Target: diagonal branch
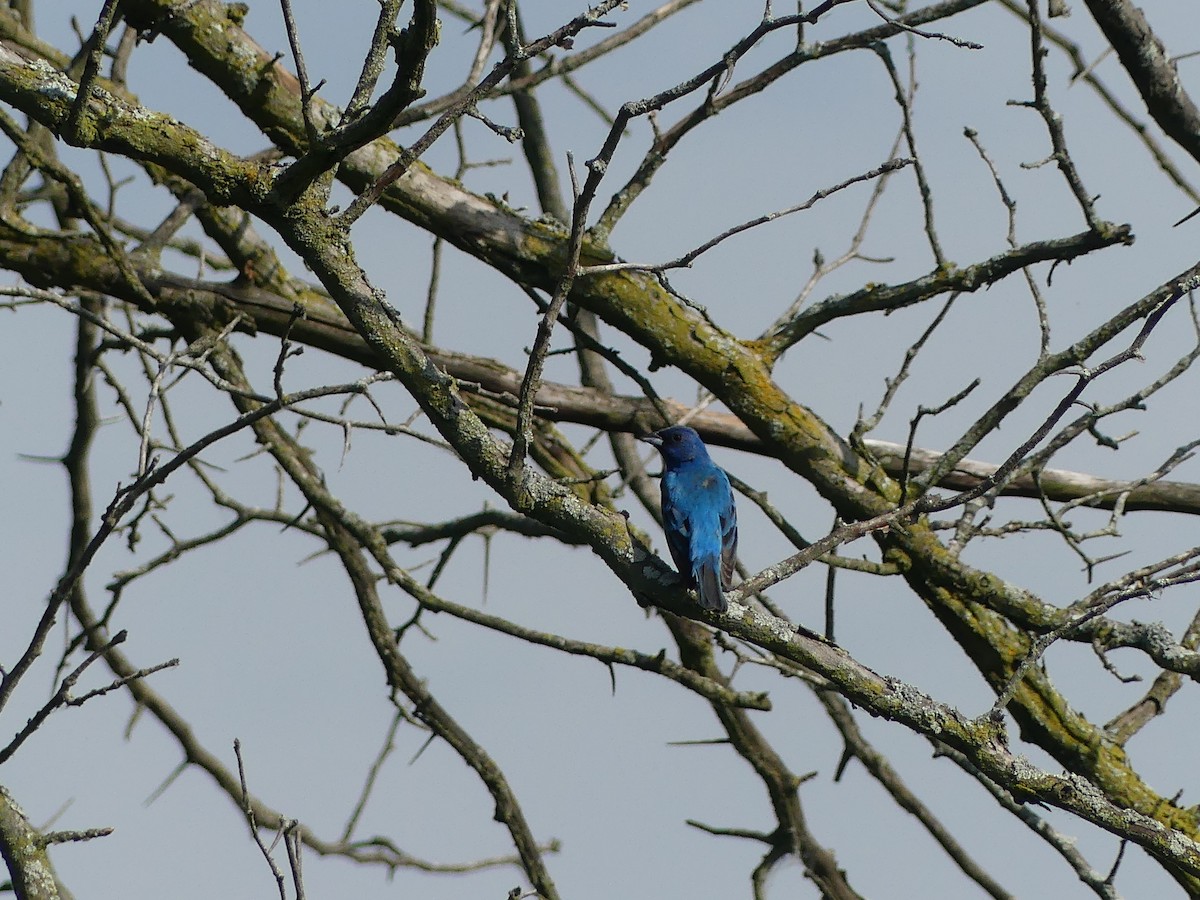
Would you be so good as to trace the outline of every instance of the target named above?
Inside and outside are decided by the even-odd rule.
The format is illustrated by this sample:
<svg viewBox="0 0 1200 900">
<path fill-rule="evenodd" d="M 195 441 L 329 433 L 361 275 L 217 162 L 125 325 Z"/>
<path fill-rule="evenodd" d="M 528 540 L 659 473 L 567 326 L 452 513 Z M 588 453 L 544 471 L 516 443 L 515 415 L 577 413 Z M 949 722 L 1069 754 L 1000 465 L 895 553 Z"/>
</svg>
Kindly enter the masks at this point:
<svg viewBox="0 0 1200 900">
<path fill-rule="evenodd" d="M 1107 225 L 1099 230 L 1091 230 L 1067 237 L 1029 243 L 1006 251 L 981 262 L 960 268 L 952 265 L 938 269 L 916 280 L 896 285 L 872 285 L 848 294 L 835 296 L 813 305 L 779 326 L 765 339 L 774 358 L 820 327 L 838 318 L 872 312 L 897 310 L 949 292 L 971 292 L 992 284 L 1034 263 L 1067 261 L 1095 250 L 1119 244 L 1130 244 L 1133 239 L 1128 225 Z"/>
<path fill-rule="evenodd" d="M 1143 11 L 1128 0 L 1083 0 L 1120 60 L 1143 99 L 1150 114 L 1163 130 L 1196 160 L 1200 163 L 1200 110 L 1190 96 L 1179 77 L 1177 70 L 1161 39 L 1154 33 Z"/>
</svg>

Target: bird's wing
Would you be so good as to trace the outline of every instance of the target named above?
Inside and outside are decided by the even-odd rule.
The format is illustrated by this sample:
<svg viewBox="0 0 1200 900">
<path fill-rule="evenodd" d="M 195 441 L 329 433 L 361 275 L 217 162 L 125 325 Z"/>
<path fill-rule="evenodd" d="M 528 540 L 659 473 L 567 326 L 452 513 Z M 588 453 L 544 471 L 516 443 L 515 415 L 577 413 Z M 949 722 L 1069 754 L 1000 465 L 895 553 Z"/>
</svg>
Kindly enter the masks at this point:
<svg viewBox="0 0 1200 900">
<path fill-rule="evenodd" d="M 689 507 L 692 517 L 693 531 L 690 544 L 690 556 L 701 607 L 722 612 L 728 608 L 723 589 L 729 587 L 732 575 L 733 555 L 729 547 L 729 533 L 731 528 L 736 542 L 736 517 L 728 478 L 722 470 L 711 463 L 706 463 L 692 482 L 691 503 Z"/>
<path fill-rule="evenodd" d="M 690 545 L 691 525 L 687 513 L 675 502 L 669 479 L 664 477 L 662 485 L 662 506 L 664 525 L 664 531 L 669 552 L 677 570 L 686 585 L 695 586 L 690 559 Z"/>
<path fill-rule="evenodd" d="M 722 539 L 721 560 L 721 580 L 723 588 L 728 589 L 732 586 L 732 577 L 736 561 L 737 543 L 738 539 L 737 516 L 731 489 L 727 488 L 729 490 L 727 507 L 720 517 L 720 523 Z"/>
</svg>

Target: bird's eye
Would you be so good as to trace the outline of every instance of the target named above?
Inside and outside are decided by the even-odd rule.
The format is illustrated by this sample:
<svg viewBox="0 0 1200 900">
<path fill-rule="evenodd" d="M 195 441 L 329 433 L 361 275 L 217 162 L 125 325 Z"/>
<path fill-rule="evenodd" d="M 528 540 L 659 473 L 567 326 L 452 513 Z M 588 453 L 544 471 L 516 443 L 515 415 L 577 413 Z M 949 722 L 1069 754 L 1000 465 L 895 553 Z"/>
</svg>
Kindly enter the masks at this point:
<svg viewBox="0 0 1200 900">
<path fill-rule="evenodd" d="M 683 437 L 679 434 L 677 433 L 672 436 L 672 440 L 676 442 L 680 442 L 682 438 Z"/>
</svg>

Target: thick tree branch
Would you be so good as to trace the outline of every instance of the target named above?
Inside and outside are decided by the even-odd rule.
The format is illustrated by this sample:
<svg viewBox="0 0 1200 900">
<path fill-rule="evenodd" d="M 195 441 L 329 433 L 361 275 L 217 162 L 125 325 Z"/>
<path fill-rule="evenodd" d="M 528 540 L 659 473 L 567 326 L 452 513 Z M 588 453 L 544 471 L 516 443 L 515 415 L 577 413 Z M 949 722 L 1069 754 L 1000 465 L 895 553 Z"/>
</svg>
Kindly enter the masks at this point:
<svg viewBox="0 0 1200 900">
<path fill-rule="evenodd" d="M 59 900 L 62 895 L 58 880 L 47 851 L 48 841 L 28 820 L 27 816 L 7 789 L 0 784 L 0 853 L 6 864 L 14 893 L 19 900 Z"/>
<path fill-rule="evenodd" d="M 1183 86 L 1173 61 L 1160 38 L 1154 33 L 1143 11 L 1128 0 L 1083 0 L 1120 60 L 1143 99 L 1151 116 L 1167 134 L 1200 163 L 1200 110 Z"/>
</svg>

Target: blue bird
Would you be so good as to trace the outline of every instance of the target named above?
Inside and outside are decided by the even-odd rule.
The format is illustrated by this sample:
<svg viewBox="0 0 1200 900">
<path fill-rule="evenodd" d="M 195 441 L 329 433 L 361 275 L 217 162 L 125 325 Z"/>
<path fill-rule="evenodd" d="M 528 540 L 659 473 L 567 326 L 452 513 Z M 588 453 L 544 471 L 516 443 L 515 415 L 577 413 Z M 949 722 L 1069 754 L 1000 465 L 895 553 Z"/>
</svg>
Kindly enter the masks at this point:
<svg viewBox="0 0 1200 900">
<path fill-rule="evenodd" d="M 727 607 L 724 591 L 730 587 L 736 555 L 737 521 L 733 495 L 726 473 L 711 460 L 705 445 L 696 431 L 689 427 L 673 426 L 640 438 L 656 447 L 663 458 L 664 470 L 661 481 L 662 507 L 666 540 L 672 558 L 685 584 L 698 590 L 700 607 L 724 613 Z"/>
</svg>

